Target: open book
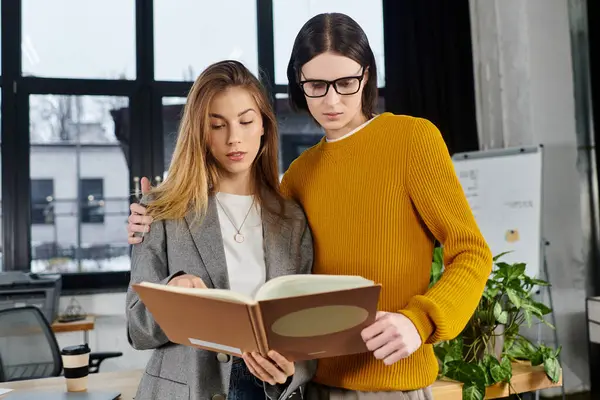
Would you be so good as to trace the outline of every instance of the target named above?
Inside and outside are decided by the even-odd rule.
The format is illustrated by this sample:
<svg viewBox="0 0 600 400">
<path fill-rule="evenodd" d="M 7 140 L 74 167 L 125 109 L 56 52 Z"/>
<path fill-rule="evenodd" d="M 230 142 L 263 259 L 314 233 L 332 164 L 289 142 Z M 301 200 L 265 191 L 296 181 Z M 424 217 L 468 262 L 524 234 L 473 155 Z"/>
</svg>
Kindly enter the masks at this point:
<svg viewBox="0 0 600 400">
<path fill-rule="evenodd" d="M 368 351 L 360 335 L 363 329 L 374 322 L 381 286 L 358 276 L 311 275 L 287 275 L 270 280 L 261 287 L 253 298 L 229 290 L 184 288 L 145 282 L 132 285 L 141 300 L 170 340 L 176 343 L 238 356 L 245 352 L 256 351 L 265 356 L 269 350 L 275 350 L 290 360 L 297 361 L 357 353 Z"/>
</svg>

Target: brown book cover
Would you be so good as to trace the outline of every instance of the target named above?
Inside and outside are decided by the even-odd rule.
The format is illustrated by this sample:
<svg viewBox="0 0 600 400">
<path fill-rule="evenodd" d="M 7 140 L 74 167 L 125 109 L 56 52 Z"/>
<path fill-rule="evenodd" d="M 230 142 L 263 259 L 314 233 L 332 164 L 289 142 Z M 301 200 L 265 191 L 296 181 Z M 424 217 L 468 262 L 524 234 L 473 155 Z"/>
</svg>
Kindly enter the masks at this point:
<svg viewBox="0 0 600 400">
<path fill-rule="evenodd" d="M 358 276 L 306 275 L 288 275 L 271 280 L 261 287 L 253 298 L 229 290 L 217 289 L 194 289 L 174 287 L 146 282 L 132 285 L 141 300 L 168 337 L 174 343 L 240 356 L 244 352 L 257 351 L 264 355 L 270 350 L 275 350 L 292 361 L 298 361 L 358 353 L 368 351 L 359 333 L 375 321 L 381 286 Z"/>
</svg>

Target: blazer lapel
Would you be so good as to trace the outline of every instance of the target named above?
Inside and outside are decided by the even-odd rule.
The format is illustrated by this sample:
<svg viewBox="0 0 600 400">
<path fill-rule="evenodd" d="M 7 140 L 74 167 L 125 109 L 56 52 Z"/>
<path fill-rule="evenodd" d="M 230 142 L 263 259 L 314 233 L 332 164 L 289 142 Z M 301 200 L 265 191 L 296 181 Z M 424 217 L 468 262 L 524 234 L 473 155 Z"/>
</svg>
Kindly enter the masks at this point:
<svg viewBox="0 0 600 400">
<path fill-rule="evenodd" d="M 214 288 L 226 289 L 230 289 L 226 261 L 224 252 L 222 235 L 217 212 L 216 203 L 213 196 L 209 196 L 207 212 L 200 224 L 195 220 L 196 216 L 195 212 L 188 213 L 185 218 L 191 233 L 194 242 L 198 250 L 199 254 L 210 277 Z"/>
</svg>

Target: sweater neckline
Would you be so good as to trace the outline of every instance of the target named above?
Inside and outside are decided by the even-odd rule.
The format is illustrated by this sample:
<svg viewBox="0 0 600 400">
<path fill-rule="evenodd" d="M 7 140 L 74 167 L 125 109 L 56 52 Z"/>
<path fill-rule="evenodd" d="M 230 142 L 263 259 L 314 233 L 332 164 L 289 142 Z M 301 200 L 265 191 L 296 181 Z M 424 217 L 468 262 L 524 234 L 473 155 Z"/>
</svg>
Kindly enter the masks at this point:
<svg viewBox="0 0 600 400">
<path fill-rule="evenodd" d="M 365 136 L 364 132 L 370 129 L 377 129 L 380 123 L 384 120 L 386 116 L 391 114 L 389 112 L 385 112 L 376 116 L 367 124 L 351 135 L 346 137 L 342 140 L 330 142 L 326 140 L 326 137 L 323 137 L 320 141 L 318 146 L 321 151 L 326 152 L 334 151 L 338 149 L 344 148 L 353 144 L 359 141 L 361 137 Z"/>
</svg>

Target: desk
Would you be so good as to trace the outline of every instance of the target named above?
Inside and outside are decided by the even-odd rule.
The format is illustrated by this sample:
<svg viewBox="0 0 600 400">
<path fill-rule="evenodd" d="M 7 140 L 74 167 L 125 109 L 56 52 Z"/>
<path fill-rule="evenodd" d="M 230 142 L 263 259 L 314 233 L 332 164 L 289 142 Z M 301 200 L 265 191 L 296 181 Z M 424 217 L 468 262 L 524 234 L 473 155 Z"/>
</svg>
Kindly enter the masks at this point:
<svg viewBox="0 0 600 400">
<path fill-rule="evenodd" d="M 127 371 L 121 371 L 105 373 L 90 374 L 88 380 L 88 388 L 106 391 L 121 391 L 121 400 L 133 400 L 143 371 L 141 370 L 131 370 Z M 42 379 L 21 381 L 6 383 L 0 383 L 0 388 L 8 388 L 16 390 L 25 390 L 34 392 L 51 391 L 66 391 L 66 385 L 64 377 L 56 377 Z M 2 400 L 10 395 L 12 392 L 4 396 L 0 396 Z"/>
<path fill-rule="evenodd" d="M 113 390 L 120 391 L 122 400 L 133 400 L 143 371 L 139 370 L 113 372 L 93 374 L 89 375 L 89 389 Z M 547 379 L 543 367 L 532 367 L 528 364 L 521 363 L 513 365 L 512 387 L 520 393 L 560 386 L 563 383 L 554 384 Z M 65 390 L 64 378 L 58 377 L 36 380 L 6 383 L 0 384 L 0 388 L 42 391 L 54 390 L 58 391 Z M 433 396 L 435 400 L 462 400 L 462 385 L 452 381 L 439 380 L 432 385 Z M 495 399 L 509 396 L 508 384 L 500 384 L 487 388 L 486 399 Z"/>
<path fill-rule="evenodd" d="M 95 323 L 95 316 L 89 315 L 83 320 L 71 322 L 60 322 L 56 321 L 51 325 L 53 332 L 58 333 L 65 332 L 69 332 L 84 331 L 84 343 L 89 343 L 89 331 L 94 329 Z"/>
</svg>

